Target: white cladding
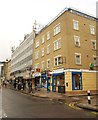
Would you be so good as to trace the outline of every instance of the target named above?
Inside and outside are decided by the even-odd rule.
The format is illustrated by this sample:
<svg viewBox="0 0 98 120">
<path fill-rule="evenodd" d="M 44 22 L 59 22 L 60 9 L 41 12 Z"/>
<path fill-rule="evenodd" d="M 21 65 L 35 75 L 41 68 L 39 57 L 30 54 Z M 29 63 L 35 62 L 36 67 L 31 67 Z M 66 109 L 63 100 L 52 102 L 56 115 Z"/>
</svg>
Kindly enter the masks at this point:
<svg viewBox="0 0 98 120">
<path fill-rule="evenodd" d="M 33 33 L 30 34 L 26 37 L 28 38 L 25 38 L 15 50 L 12 54 L 11 61 L 11 73 L 12 73 L 19 70 L 23 70 L 28 67 L 28 68 L 32 66 L 33 60 L 32 62 L 33 56 L 33 43 L 34 37 Z"/>
</svg>

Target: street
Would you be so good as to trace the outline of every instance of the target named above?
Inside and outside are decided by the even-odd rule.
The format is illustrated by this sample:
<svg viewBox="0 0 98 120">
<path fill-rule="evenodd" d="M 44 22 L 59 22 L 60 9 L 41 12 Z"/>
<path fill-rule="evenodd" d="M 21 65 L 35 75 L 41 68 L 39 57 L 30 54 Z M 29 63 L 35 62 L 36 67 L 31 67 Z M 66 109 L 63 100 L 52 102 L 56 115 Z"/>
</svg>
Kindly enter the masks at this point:
<svg viewBox="0 0 98 120">
<path fill-rule="evenodd" d="M 75 109 L 74 109 L 63 103 L 62 104 L 57 101 L 52 101 L 47 98 L 39 98 L 24 94 L 17 91 L 11 90 L 12 89 L 3 88 L 2 91 L 2 117 L 5 118 L 95 118 L 96 116 L 90 112 L 82 109 L 81 110 Z"/>
</svg>

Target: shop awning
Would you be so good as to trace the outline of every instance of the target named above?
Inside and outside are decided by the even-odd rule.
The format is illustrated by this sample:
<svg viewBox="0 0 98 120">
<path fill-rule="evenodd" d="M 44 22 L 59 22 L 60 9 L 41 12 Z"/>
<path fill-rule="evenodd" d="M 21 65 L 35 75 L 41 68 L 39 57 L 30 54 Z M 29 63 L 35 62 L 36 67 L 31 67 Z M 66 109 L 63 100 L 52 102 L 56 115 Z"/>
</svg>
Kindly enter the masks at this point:
<svg viewBox="0 0 98 120">
<path fill-rule="evenodd" d="M 54 73 L 53 72 L 52 76 L 58 76 L 64 74 L 64 72 L 62 72 L 56 73 L 58 72 Z"/>
</svg>

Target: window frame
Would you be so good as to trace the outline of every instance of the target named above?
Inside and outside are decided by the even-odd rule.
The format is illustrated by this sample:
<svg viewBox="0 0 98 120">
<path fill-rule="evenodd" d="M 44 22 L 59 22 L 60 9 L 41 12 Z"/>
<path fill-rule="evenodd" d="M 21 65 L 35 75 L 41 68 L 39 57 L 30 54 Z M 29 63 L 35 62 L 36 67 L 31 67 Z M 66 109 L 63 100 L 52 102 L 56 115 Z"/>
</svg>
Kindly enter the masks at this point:
<svg viewBox="0 0 98 120">
<path fill-rule="evenodd" d="M 54 46 L 54 51 L 55 51 L 61 48 L 61 38 L 58 39 L 53 42 Z"/>
<path fill-rule="evenodd" d="M 39 44 L 39 40 L 37 40 L 36 43 L 36 47 L 34 48 L 38 48 L 40 43 Z"/>
<path fill-rule="evenodd" d="M 73 29 L 75 30 L 79 30 L 79 21 L 74 19 L 73 20 Z M 78 25 L 75 24 L 76 22 L 77 24 Z"/>
<path fill-rule="evenodd" d="M 91 35 L 95 35 L 95 26 L 94 25 L 90 25 L 90 33 Z"/>
<path fill-rule="evenodd" d="M 81 65 L 81 57 L 81 53 L 75 53 L 75 64 L 77 65 Z M 80 56 L 80 62 L 78 63 L 77 64 L 77 60 L 76 56 Z"/>
<path fill-rule="evenodd" d="M 48 31 L 47 34 L 47 40 L 51 39 L 50 38 L 50 31 Z"/>
<path fill-rule="evenodd" d="M 58 58 L 61 58 L 62 60 L 61 55 L 57 55 L 59 56 L 55 56 L 54 59 L 54 67 L 59 66 L 62 64 L 59 64 Z M 55 63 L 55 59 L 57 59 L 57 66 Z"/>
<path fill-rule="evenodd" d="M 94 50 L 96 50 L 97 49 L 96 40 L 91 40 L 92 48 Z M 96 45 L 93 44 L 94 42 L 95 44 Z M 94 47 L 95 45 L 95 49 Z"/>
<path fill-rule="evenodd" d="M 50 45 L 51 44 L 47 45 L 47 54 L 50 54 Z"/>
<path fill-rule="evenodd" d="M 47 59 L 47 68 L 50 68 L 50 59 Z M 49 61 L 49 65 L 48 63 Z"/>
<path fill-rule="evenodd" d="M 74 42 L 76 47 L 80 47 L 81 46 L 80 41 L 80 36 L 78 36 L 74 35 Z M 77 45 L 76 42 L 80 43 Z"/>
<path fill-rule="evenodd" d="M 41 64 L 41 68 L 44 69 L 45 69 L 45 61 L 42 61 Z"/>
<path fill-rule="evenodd" d="M 60 33 L 61 31 L 61 24 L 59 23 L 53 28 L 54 34 L 54 36 Z"/>
</svg>

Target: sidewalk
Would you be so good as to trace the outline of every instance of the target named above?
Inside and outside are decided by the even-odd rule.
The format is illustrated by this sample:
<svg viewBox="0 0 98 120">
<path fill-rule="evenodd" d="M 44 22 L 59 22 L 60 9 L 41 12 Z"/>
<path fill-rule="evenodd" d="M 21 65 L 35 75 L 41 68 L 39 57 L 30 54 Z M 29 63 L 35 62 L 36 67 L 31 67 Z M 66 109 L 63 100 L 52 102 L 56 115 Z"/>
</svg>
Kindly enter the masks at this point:
<svg viewBox="0 0 98 120">
<path fill-rule="evenodd" d="M 43 87 L 41 90 L 34 93 L 32 93 L 32 96 L 43 98 L 48 98 L 52 100 L 57 100 L 68 103 L 69 104 L 71 102 L 77 102 L 76 106 L 82 108 L 94 111 L 98 112 L 98 102 L 97 104 L 98 99 L 98 95 L 91 96 L 91 104 L 88 104 L 88 100 L 86 95 L 80 95 L 76 96 L 78 95 L 74 96 L 76 95 L 73 96 L 69 94 L 64 94 L 53 92 L 47 92 Z"/>
</svg>

